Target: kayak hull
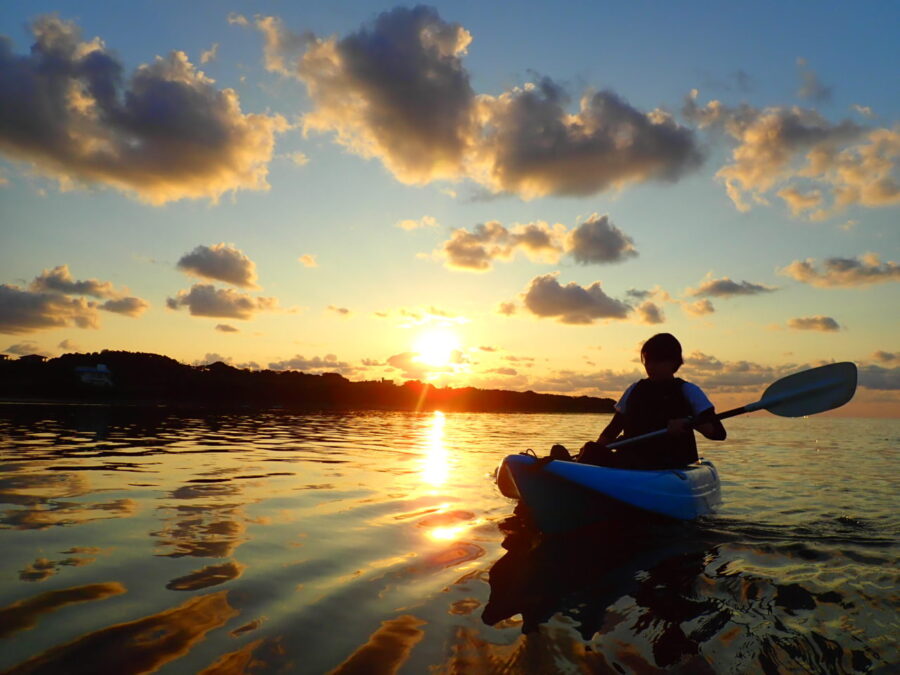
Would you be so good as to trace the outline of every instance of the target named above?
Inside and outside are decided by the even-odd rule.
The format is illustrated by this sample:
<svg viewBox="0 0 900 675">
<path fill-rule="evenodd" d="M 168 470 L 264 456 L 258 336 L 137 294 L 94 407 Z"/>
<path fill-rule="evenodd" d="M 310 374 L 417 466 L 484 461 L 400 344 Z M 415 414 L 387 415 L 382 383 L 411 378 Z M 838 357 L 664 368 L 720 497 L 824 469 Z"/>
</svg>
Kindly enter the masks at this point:
<svg viewBox="0 0 900 675">
<path fill-rule="evenodd" d="M 605 520 L 619 520 L 657 518 L 688 521 L 714 512 L 721 504 L 720 482 L 717 471 L 711 462 L 703 461 L 684 468 L 648 471 L 611 468 L 558 460 L 540 466 L 532 455 L 518 454 L 505 457 L 497 471 L 497 486 L 505 496 L 518 500 L 529 516 L 541 530 L 549 532 L 563 531 Z"/>
</svg>

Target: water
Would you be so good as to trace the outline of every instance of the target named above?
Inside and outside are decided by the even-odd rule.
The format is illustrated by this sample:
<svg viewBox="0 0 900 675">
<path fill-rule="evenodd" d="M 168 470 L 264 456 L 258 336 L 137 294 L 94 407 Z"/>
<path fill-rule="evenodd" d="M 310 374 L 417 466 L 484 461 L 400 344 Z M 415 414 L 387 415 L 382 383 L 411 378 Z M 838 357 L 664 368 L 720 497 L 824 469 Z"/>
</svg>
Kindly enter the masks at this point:
<svg viewBox="0 0 900 675">
<path fill-rule="evenodd" d="M 900 665 L 898 603 L 897 420 L 739 418 L 728 423 L 729 441 L 700 445 L 722 474 L 725 506 L 717 516 L 694 526 L 657 527 L 650 533 L 610 526 L 581 537 L 542 541 L 521 530 L 510 503 L 494 489 L 490 475 L 502 455 L 529 447 L 544 451 L 556 441 L 575 449 L 605 426 L 605 415 L 573 415 L 360 413 L 356 414 L 171 414 L 164 410 L 0 405 L 0 672 L 319 673 L 656 672 L 891 672 Z"/>
</svg>

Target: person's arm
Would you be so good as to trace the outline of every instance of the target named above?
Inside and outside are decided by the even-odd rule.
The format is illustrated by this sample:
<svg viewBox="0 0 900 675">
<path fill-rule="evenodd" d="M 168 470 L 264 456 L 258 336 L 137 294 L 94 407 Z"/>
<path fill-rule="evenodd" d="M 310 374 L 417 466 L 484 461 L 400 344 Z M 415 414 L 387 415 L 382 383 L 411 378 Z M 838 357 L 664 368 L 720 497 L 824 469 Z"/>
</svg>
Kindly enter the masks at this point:
<svg viewBox="0 0 900 675">
<path fill-rule="evenodd" d="M 624 428 L 624 415 L 616 411 L 611 420 L 601 433 L 596 442 L 605 445 L 614 441 L 623 430 Z"/>
<path fill-rule="evenodd" d="M 726 439 L 727 433 L 720 420 L 715 417 L 715 409 L 711 407 L 697 415 L 694 428 L 699 431 L 707 438 L 711 440 L 721 441 Z"/>
</svg>

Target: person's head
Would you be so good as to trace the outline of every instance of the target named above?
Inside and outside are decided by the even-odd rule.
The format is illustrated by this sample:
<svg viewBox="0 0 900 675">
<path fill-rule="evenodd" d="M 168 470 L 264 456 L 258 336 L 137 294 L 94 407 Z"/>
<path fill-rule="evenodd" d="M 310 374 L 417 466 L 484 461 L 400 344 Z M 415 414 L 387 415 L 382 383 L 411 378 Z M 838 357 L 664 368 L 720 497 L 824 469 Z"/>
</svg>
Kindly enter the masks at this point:
<svg viewBox="0 0 900 675">
<path fill-rule="evenodd" d="M 673 376 L 683 363 L 681 343 L 670 333 L 660 333 L 650 337 L 641 347 L 641 359 L 649 378 L 654 379 Z"/>
</svg>

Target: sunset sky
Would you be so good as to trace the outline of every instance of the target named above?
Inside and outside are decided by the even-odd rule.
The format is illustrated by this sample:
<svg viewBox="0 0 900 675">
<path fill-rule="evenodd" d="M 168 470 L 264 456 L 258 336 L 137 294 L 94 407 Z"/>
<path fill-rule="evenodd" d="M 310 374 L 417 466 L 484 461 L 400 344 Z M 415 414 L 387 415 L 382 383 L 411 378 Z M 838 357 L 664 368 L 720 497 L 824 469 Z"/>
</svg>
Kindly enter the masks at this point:
<svg viewBox="0 0 900 675">
<path fill-rule="evenodd" d="M 161 353 L 187 363 L 227 362 L 240 367 L 340 372 L 351 379 L 423 379 L 437 384 L 614 396 L 639 377 L 638 345 L 655 332 L 673 332 L 685 348 L 684 377 L 700 384 L 719 407 L 752 401 L 779 376 L 825 362 L 851 360 L 860 366 L 860 392 L 844 414 L 900 416 L 900 91 L 900 3 L 439 2 L 421 6 L 368 2 L 5 2 L 0 10 L 0 349 L 10 355 L 115 349 Z"/>
</svg>

